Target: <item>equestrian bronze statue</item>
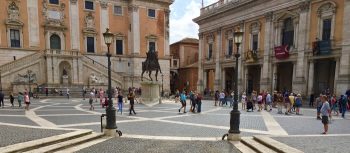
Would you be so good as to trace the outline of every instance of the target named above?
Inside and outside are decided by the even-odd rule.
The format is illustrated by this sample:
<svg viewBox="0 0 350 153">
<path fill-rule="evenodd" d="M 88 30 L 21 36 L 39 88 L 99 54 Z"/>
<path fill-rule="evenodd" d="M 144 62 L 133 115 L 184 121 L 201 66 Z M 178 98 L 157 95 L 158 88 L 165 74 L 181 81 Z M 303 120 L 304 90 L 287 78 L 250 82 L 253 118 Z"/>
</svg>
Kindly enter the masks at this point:
<svg viewBox="0 0 350 153">
<path fill-rule="evenodd" d="M 157 80 L 158 72 L 162 73 L 161 70 L 158 59 L 158 52 L 152 51 L 150 51 L 146 53 L 147 55 L 146 61 L 142 62 L 142 68 L 141 81 L 143 81 L 143 76 L 144 72 L 148 72 L 149 76 L 149 80 L 152 81 L 153 81 L 152 76 L 151 78 L 152 71 L 156 71 L 155 78 L 156 76 L 156 81 L 159 81 Z"/>
</svg>

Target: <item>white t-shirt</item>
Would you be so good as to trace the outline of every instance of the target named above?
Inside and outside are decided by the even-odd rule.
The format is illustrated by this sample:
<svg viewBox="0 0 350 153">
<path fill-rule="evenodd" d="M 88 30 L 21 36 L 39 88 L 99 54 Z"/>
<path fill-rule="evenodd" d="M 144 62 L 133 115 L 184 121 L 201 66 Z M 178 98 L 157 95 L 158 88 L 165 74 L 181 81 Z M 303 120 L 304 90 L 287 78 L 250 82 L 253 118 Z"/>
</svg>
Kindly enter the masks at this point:
<svg viewBox="0 0 350 153">
<path fill-rule="evenodd" d="M 242 97 L 241 102 L 244 103 L 246 102 L 246 95 L 242 95 Z"/>
<path fill-rule="evenodd" d="M 225 98 L 225 93 L 221 92 L 219 96 L 219 98 Z"/>
</svg>

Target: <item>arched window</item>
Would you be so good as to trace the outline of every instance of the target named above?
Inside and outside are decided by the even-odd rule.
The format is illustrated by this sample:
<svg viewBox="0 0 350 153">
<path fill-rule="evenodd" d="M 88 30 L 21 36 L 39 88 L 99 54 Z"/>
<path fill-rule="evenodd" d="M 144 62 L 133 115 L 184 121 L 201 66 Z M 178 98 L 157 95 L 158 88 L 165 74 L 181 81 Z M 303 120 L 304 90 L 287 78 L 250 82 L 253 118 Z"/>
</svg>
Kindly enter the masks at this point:
<svg viewBox="0 0 350 153">
<path fill-rule="evenodd" d="M 290 18 L 286 18 L 283 22 L 282 37 L 282 45 L 288 45 L 289 47 L 293 46 L 294 42 L 294 27 L 292 18 L 288 17 Z"/>
<path fill-rule="evenodd" d="M 50 41 L 50 48 L 53 49 L 59 49 L 60 51 L 61 47 L 61 40 L 59 36 L 55 34 L 53 34 L 52 36 L 51 34 Z"/>
</svg>

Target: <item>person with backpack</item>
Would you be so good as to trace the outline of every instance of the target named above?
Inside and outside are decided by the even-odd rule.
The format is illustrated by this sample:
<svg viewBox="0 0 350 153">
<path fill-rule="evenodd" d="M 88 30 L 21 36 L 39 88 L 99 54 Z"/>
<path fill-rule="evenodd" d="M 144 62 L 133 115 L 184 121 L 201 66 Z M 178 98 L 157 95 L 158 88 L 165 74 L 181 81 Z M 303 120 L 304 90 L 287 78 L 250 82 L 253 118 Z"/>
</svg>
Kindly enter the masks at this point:
<svg viewBox="0 0 350 153">
<path fill-rule="evenodd" d="M 298 94 L 296 98 L 295 99 L 296 114 L 297 115 L 301 115 L 300 112 L 300 108 L 302 105 L 302 99 L 301 94 Z"/>
<path fill-rule="evenodd" d="M 182 108 L 184 108 L 183 114 L 184 113 L 186 113 L 186 95 L 184 90 L 180 95 L 180 101 L 182 105 L 180 109 L 178 110 L 180 114 Z"/>
</svg>

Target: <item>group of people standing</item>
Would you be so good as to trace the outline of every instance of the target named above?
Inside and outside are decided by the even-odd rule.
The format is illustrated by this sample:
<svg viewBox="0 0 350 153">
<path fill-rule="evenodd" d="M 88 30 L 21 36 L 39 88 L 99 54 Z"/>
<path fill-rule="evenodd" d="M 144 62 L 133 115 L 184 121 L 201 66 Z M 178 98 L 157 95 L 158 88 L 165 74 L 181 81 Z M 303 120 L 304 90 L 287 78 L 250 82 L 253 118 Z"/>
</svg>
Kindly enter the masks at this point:
<svg viewBox="0 0 350 153">
<path fill-rule="evenodd" d="M 202 98 L 203 98 L 201 94 L 196 92 L 197 91 L 190 91 L 187 95 L 185 91 L 184 90 L 181 94 L 177 89 L 175 97 L 175 101 L 176 103 L 180 101 L 181 105 L 181 106 L 178 111 L 180 113 L 183 108 L 183 113 L 187 113 L 186 110 L 186 109 L 187 101 L 186 103 L 187 97 L 190 101 L 190 107 L 189 112 L 196 113 L 196 112 L 199 113 L 201 112 Z"/>
<path fill-rule="evenodd" d="M 98 92 L 95 88 L 92 88 L 90 92 L 89 98 L 90 110 L 94 110 L 94 107 L 93 102 L 95 98 L 95 102 L 97 102 L 97 98 L 101 99 L 100 100 L 100 106 L 103 108 L 108 106 L 108 101 L 109 103 L 107 91 L 104 91 L 101 87 Z M 124 98 L 122 92 L 122 91 L 120 88 L 116 87 L 113 92 L 113 96 L 118 103 L 118 108 L 117 112 L 120 112 L 122 115 L 123 110 L 123 106 Z M 136 113 L 134 109 L 135 99 L 136 101 L 135 92 L 134 90 L 129 90 L 129 95 L 128 93 L 127 98 L 129 101 L 130 102 L 129 115 L 132 115 L 133 112 L 135 116 L 136 114 Z M 85 100 L 85 96 L 83 96 L 84 98 Z M 84 90 L 86 90 L 85 88 Z"/>
<path fill-rule="evenodd" d="M 19 109 L 20 108 L 22 108 L 22 102 L 26 103 L 25 104 L 24 110 L 25 108 L 25 110 L 29 110 L 30 101 L 30 97 L 26 88 L 24 94 L 21 92 L 20 91 L 16 97 L 12 92 L 11 92 L 9 96 L 9 99 L 11 104 L 11 108 L 14 108 L 15 106 L 15 99 L 17 99 Z M 5 106 L 4 102 L 5 96 L 5 95 L 1 90 L 0 92 L 0 107 L 4 108 Z"/>
</svg>

